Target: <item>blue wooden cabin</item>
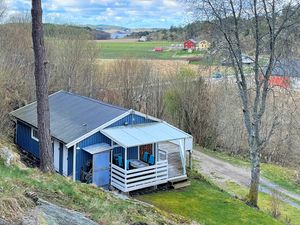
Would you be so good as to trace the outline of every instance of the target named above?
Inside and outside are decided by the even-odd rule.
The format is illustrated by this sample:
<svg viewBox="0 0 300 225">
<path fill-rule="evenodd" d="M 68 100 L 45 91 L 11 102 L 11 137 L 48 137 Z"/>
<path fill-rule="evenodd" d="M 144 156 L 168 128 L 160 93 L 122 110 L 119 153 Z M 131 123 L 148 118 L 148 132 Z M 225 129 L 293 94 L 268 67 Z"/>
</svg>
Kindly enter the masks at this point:
<svg viewBox="0 0 300 225">
<path fill-rule="evenodd" d="M 103 187 L 111 186 L 124 192 L 132 191 L 165 183 L 177 179 L 186 178 L 186 160 L 187 152 L 192 153 L 192 136 L 161 120 L 136 111 L 126 109 L 100 101 L 64 91 L 59 91 L 49 96 L 51 131 L 55 170 L 62 175 L 70 177 L 74 180 L 91 183 Z M 36 101 L 10 113 L 16 123 L 15 143 L 22 149 L 39 158 L 39 150 L 37 128 Z"/>
</svg>

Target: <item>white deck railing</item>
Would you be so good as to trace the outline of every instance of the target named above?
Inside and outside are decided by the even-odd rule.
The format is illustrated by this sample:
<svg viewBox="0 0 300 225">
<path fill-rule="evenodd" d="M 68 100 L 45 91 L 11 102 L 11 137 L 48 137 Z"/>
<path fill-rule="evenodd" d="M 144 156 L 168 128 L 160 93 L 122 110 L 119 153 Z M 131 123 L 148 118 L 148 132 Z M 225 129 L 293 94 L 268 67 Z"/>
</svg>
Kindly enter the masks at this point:
<svg viewBox="0 0 300 225">
<path fill-rule="evenodd" d="M 164 183 L 168 181 L 168 160 L 160 160 L 154 165 L 136 169 L 125 170 L 116 165 L 112 164 L 111 173 L 111 185 L 120 190 L 124 192 L 127 192 L 153 186 Z"/>
</svg>

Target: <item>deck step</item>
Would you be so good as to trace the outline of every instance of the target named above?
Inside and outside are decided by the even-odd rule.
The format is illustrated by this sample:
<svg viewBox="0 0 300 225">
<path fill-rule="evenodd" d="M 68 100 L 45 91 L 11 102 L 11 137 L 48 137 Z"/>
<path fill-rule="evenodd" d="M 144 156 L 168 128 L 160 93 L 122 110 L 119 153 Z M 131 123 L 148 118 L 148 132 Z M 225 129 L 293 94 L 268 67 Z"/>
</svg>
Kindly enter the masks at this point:
<svg viewBox="0 0 300 225">
<path fill-rule="evenodd" d="M 174 183 L 171 185 L 174 189 L 177 189 L 186 187 L 191 185 L 191 182 L 189 180 L 185 180 L 185 181 Z"/>
</svg>

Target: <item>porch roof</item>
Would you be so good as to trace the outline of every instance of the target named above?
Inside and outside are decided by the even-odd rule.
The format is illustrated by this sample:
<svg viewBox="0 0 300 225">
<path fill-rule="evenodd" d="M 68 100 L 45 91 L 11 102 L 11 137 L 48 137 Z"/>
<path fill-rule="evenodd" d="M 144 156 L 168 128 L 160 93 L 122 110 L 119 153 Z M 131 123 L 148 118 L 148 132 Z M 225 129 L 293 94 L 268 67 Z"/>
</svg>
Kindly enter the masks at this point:
<svg viewBox="0 0 300 225">
<path fill-rule="evenodd" d="M 112 148 L 109 144 L 105 143 L 101 143 L 92 145 L 82 148 L 85 151 L 93 155 L 94 154 L 100 153 L 108 150 Z"/>
<path fill-rule="evenodd" d="M 136 125 L 118 126 L 119 127 L 108 128 L 101 130 L 102 133 L 111 139 L 115 142 L 124 147 L 130 147 L 149 144 L 158 142 L 169 141 L 187 138 L 191 137 L 190 135 L 171 125 L 165 122 L 155 122 L 151 123 L 141 124 Z"/>
</svg>

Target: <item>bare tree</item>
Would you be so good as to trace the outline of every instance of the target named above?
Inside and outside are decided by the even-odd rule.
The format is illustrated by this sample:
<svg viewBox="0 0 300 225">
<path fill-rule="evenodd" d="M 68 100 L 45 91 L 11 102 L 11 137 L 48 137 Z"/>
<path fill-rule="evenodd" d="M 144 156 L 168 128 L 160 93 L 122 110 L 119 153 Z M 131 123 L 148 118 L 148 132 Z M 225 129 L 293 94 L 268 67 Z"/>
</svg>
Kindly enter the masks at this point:
<svg viewBox="0 0 300 225">
<path fill-rule="evenodd" d="M 188 68 L 181 68 L 177 75 L 172 78 L 170 85 L 166 86 L 167 90 L 164 96 L 164 101 L 166 105 L 166 110 L 169 114 L 169 118 L 166 118 L 179 127 L 192 134 L 196 143 L 206 147 L 214 147 L 212 143 L 216 138 L 215 125 L 217 121 L 211 121 L 212 115 L 213 103 L 212 92 L 209 85 L 205 80 L 192 70 Z"/>
<path fill-rule="evenodd" d="M 6 9 L 7 9 L 5 4 L 4 0 L 0 0 L 0 22 L 1 20 L 5 15 Z"/>
<path fill-rule="evenodd" d="M 45 57 L 44 36 L 43 32 L 42 15 L 42 11 L 41 0 L 32 0 L 32 8 L 31 12 L 32 16 L 32 36 L 34 53 L 35 63 L 35 76 L 36 88 L 37 110 L 38 131 L 40 154 L 40 167 L 43 172 L 54 172 L 53 161 L 53 154 L 51 146 L 50 125 L 50 117 L 48 97 L 48 78 L 45 67 L 47 63 Z"/>
<path fill-rule="evenodd" d="M 190 5 L 197 19 L 206 19 L 216 27 L 216 32 L 220 32 L 220 40 L 224 42 L 224 48 L 228 53 L 232 68 L 233 67 L 242 107 L 244 123 L 246 129 L 251 163 L 251 180 L 249 194 L 247 203 L 252 206 L 257 207 L 260 170 L 261 152 L 265 148 L 271 137 L 278 122 L 275 113 L 267 132 L 262 132 L 262 119 L 266 112 L 266 104 L 267 100 L 270 96 L 269 78 L 276 62 L 280 57 L 283 46 L 279 46 L 280 38 L 288 32 L 285 31 L 292 27 L 298 22 L 299 10 L 299 2 L 292 0 L 288 1 L 270 0 L 255 0 L 251 1 L 233 0 L 185 0 Z M 243 38 L 245 31 L 249 32 L 253 43 L 254 61 L 254 66 L 248 78 L 243 62 L 242 55 L 247 45 L 252 43 L 243 43 Z M 267 62 L 265 66 L 261 65 L 262 61 Z M 249 81 L 254 78 L 253 84 Z"/>
</svg>

